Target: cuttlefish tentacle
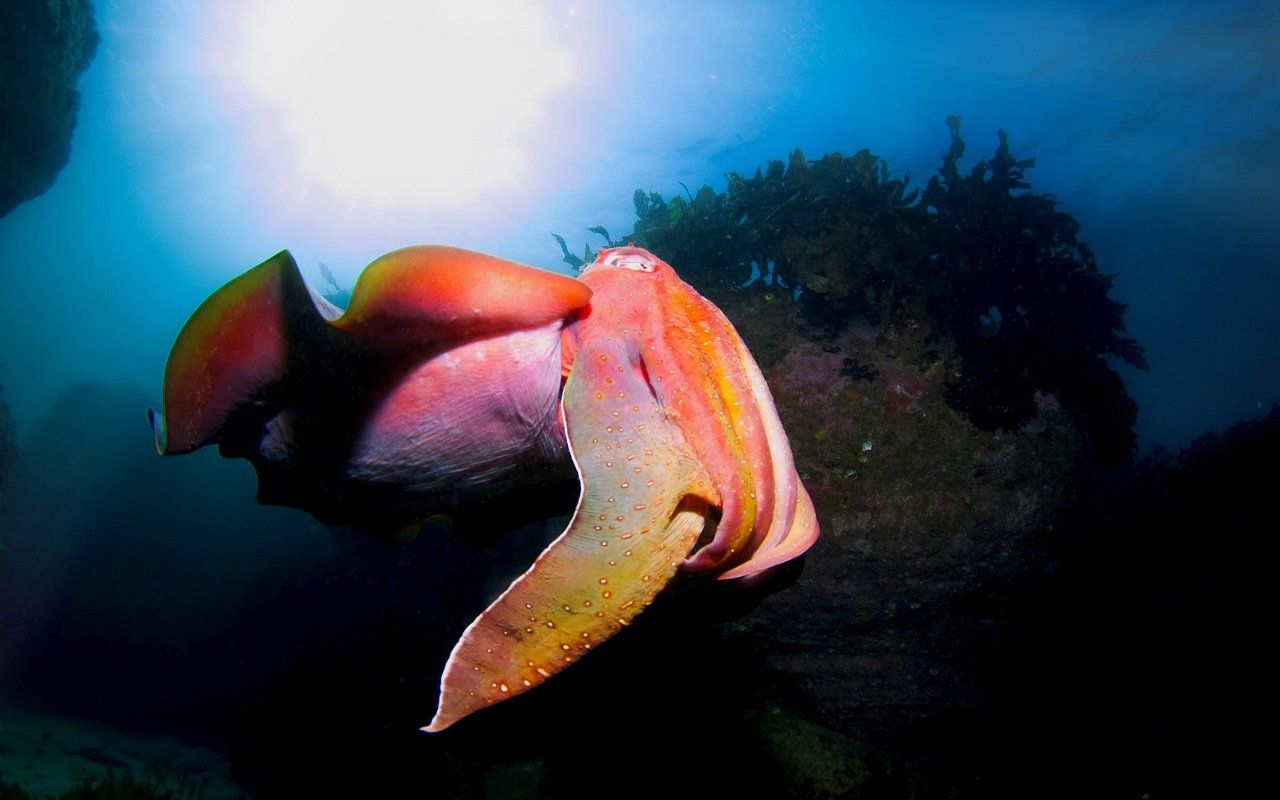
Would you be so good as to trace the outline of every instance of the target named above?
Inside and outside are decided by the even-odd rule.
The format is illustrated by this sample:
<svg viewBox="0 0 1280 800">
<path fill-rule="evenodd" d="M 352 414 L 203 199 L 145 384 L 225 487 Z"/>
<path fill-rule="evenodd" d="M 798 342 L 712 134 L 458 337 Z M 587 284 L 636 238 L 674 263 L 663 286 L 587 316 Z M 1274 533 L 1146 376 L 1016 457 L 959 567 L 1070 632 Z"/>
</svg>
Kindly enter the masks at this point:
<svg viewBox="0 0 1280 800">
<path fill-rule="evenodd" d="M 752 395 L 762 412 L 763 430 L 769 449 L 775 495 L 773 514 L 766 524 L 756 529 L 764 534 L 752 542 L 750 558 L 717 576 L 723 580 L 751 577 L 801 555 L 815 542 L 818 536 L 818 524 L 812 503 L 797 474 L 788 440 L 767 385 L 757 365 L 742 344 L 742 355 Z"/>
<path fill-rule="evenodd" d="M 693 554 L 684 566 L 690 572 L 714 572 L 723 580 L 751 577 L 804 553 L 816 539 L 818 531 L 816 517 L 795 468 L 790 447 L 771 394 L 755 360 L 733 326 L 718 309 L 680 281 L 678 290 L 694 296 L 683 305 L 697 311 L 696 330 L 705 331 L 701 351 L 710 381 L 703 413 L 710 416 L 716 436 L 697 436 L 696 443 L 724 441 L 732 456 L 724 461 L 710 451 L 704 455 L 708 463 L 722 466 L 710 469 L 738 492 L 739 508 L 733 508 L 727 496 L 723 507 L 726 511 L 712 541 Z"/>
<path fill-rule="evenodd" d="M 653 340 L 663 343 L 646 351 L 646 361 L 654 378 L 654 390 L 689 438 L 709 472 L 721 498 L 721 515 L 714 537 L 694 554 L 684 566 L 691 572 L 708 572 L 720 569 L 745 553 L 761 517 L 768 518 L 773 506 L 772 472 L 769 466 L 770 455 L 764 439 L 753 434 L 763 426 L 758 405 L 753 402 L 735 343 L 738 335 L 718 310 L 682 283 L 664 286 L 666 313 L 655 314 Z"/>
<path fill-rule="evenodd" d="M 638 354 L 617 340 L 597 340 L 579 344 L 574 367 L 564 389 L 563 406 L 569 448 L 581 482 L 581 497 L 570 525 L 525 572 L 466 629 L 444 668 L 438 710 L 425 731 L 440 731 L 476 710 L 524 692 L 547 679 L 629 624 L 673 577 L 702 532 L 708 509 L 716 499 L 709 477 L 679 427 L 672 422 L 646 384 Z"/>
</svg>

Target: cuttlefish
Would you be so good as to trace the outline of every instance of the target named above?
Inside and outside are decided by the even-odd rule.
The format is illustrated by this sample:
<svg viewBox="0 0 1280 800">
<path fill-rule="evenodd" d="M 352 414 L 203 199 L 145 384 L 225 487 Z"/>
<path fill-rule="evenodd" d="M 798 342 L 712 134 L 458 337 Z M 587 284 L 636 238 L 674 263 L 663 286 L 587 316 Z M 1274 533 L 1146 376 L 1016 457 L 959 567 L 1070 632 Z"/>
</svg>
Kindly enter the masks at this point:
<svg viewBox="0 0 1280 800">
<path fill-rule="evenodd" d="M 249 458 L 259 473 L 259 501 L 297 506 L 327 522 L 368 525 L 391 538 L 409 534 L 432 511 L 534 490 L 555 475 L 576 473 L 581 492 L 569 527 L 463 631 L 444 668 L 438 708 L 426 731 L 440 731 L 474 711 L 521 694 L 567 667 L 630 623 L 681 570 L 727 580 L 753 578 L 803 554 L 818 537 L 818 524 L 766 382 L 736 330 L 720 310 L 678 277 L 672 267 L 643 248 L 604 249 L 577 279 L 458 248 L 416 245 L 375 259 L 360 275 L 344 312 L 306 286 L 292 257 L 285 250 L 219 288 L 192 314 L 172 348 L 163 380 L 163 415 L 151 413 L 158 452 L 177 455 L 216 442 L 224 455 Z"/>
</svg>

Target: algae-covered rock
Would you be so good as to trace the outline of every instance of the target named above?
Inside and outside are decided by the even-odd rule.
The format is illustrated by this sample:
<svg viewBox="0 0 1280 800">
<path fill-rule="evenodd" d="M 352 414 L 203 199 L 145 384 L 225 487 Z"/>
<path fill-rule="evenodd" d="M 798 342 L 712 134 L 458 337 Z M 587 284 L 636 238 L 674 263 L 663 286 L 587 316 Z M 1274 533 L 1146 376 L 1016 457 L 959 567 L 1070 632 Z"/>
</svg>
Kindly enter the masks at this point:
<svg viewBox="0 0 1280 800">
<path fill-rule="evenodd" d="M 1052 557 L 1053 529 L 1069 507 L 1087 461 L 1083 434 L 1052 395 L 1037 395 L 1035 419 L 1015 433 L 983 431 L 950 406 L 943 395 L 947 377 L 959 368 L 954 354 L 931 343 L 924 327 L 855 326 L 820 344 L 807 337 L 799 320 L 762 330 L 757 320 L 745 330 L 750 347 L 765 338 L 786 354 L 765 369 L 801 473 L 813 497 L 823 531 L 796 583 L 729 627 L 729 636 L 740 636 L 767 655 L 769 665 L 798 685 L 821 719 L 845 733 L 889 737 L 913 725 L 953 714 L 981 714 L 989 702 L 981 656 L 1010 629 L 1008 607 L 1017 600 L 1019 587 L 1038 576 Z"/>
<path fill-rule="evenodd" d="M 100 42 L 90 0 L 6 0 L 0 4 L 0 218 L 19 204 L 46 191 L 68 161 L 80 98 L 76 85 L 79 75 L 88 67 Z"/>
</svg>

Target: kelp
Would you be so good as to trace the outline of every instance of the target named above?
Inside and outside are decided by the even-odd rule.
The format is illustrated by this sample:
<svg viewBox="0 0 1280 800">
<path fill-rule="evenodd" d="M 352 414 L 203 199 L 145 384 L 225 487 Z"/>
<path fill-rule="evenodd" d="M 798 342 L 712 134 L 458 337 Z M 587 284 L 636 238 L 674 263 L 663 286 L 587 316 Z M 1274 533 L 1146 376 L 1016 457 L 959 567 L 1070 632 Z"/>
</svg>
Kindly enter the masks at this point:
<svg viewBox="0 0 1280 800">
<path fill-rule="evenodd" d="M 323 297 L 331 303 L 341 309 L 346 309 L 350 302 L 351 292 L 349 288 L 342 285 L 338 282 L 329 266 L 323 262 L 318 262 L 318 268 L 328 288 L 324 288 L 320 290 Z"/>
<path fill-rule="evenodd" d="M 1015 430 L 1035 416 L 1038 394 L 1055 394 L 1087 430 L 1099 463 L 1131 459 L 1136 408 L 1108 357 L 1146 369 L 1141 347 L 1124 333 L 1124 306 L 1109 297 L 1114 277 L 1099 272 L 1093 252 L 1078 238 L 1080 225 L 1051 195 L 1033 192 L 1025 176 L 1036 160 L 1014 158 L 1004 130 L 994 154 L 963 173 L 959 165 L 965 151 L 958 117 L 947 117 L 951 140 L 938 171 L 921 190 L 912 190 L 910 176 L 893 177 L 886 162 L 865 149 L 849 157 L 836 152 L 809 161 L 799 149 L 746 177 L 730 171 L 723 193 L 708 186 L 667 199 L 655 191 L 635 191 L 635 232 L 622 238 L 659 254 L 702 292 L 728 310 L 775 299 L 794 304 L 797 315 L 822 336 L 834 336 L 855 322 L 889 328 L 923 324 L 941 348 L 954 349 L 962 365 L 946 382 L 947 402 L 979 428 Z M 566 261 L 577 266 L 590 261 L 590 247 L 580 262 L 558 235 Z"/>
<path fill-rule="evenodd" d="M 563 254 L 562 261 L 579 271 L 588 264 L 595 260 L 598 251 L 592 251 L 589 245 L 584 245 L 583 256 L 579 257 L 571 253 L 564 238 L 558 234 L 552 233 L 552 237 L 558 242 Z M 605 247 L 615 247 L 625 243 L 622 241 L 614 241 L 610 236 L 606 228 L 600 224 L 587 228 L 589 232 L 595 233 L 605 238 Z"/>
<path fill-rule="evenodd" d="M 1024 174 L 1036 161 L 1013 158 L 1005 131 L 998 131 L 999 145 L 993 157 L 962 174 L 957 165 L 964 152 L 959 117 L 950 117 L 951 145 L 938 175 L 931 178 L 920 200 L 930 211 L 930 265 L 919 274 L 926 311 L 954 341 L 965 371 L 948 385 L 948 401 L 982 428 L 1014 428 L 1035 415 L 1034 392 L 1055 392 L 1087 421 L 1098 456 L 1103 461 L 1126 459 L 1132 452 L 1136 406 L 1104 357 L 1111 356 L 1143 370 L 1147 365 L 1139 344 L 1123 335 L 1125 306 L 1109 298 L 1115 276 L 1100 273 L 1091 249 L 1078 239 L 1079 222 L 1058 208 L 1056 197 L 1032 192 Z"/>
</svg>

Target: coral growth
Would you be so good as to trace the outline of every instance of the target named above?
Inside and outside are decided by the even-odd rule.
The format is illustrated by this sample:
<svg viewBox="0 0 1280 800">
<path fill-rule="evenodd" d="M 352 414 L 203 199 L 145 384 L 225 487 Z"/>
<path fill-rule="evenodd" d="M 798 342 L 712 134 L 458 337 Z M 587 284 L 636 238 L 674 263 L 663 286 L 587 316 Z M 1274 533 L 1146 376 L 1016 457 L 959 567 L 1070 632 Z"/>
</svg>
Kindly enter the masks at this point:
<svg viewBox="0 0 1280 800">
<path fill-rule="evenodd" d="M 88 67 L 100 42 L 90 0 L 6 0 L 0 4 L 0 218 L 19 204 L 46 191 L 68 160 L 80 99 L 76 84 L 80 74 Z"/>
</svg>

